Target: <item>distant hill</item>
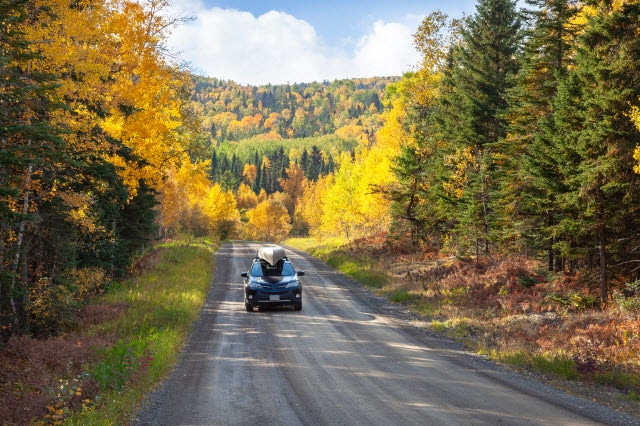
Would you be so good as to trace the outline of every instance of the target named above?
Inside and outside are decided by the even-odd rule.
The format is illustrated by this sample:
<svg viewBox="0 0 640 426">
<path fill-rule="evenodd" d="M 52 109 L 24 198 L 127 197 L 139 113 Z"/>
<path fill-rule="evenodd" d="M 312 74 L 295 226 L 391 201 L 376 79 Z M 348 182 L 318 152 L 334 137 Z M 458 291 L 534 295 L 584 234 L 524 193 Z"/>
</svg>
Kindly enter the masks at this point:
<svg viewBox="0 0 640 426">
<path fill-rule="evenodd" d="M 203 126 L 214 144 L 218 145 L 225 141 L 236 141 L 262 135 L 267 139 L 279 139 L 302 138 L 332 134 L 341 130 L 347 136 L 357 136 L 359 130 L 367 134 L 373 134 L 380 125 L 378 118 L 383 106 L 385 88 L 390 84 L 398 81 L 399 77 L 387 77 L 359 79 L 338 80 L 331 82 L 285 85 L 242 86 L 230 81 L 220 80 L 215 78 L 195 77 L 195 84 L 191 94 L 191 107 L 196 114 L 201 117 Z"/>
</svg>

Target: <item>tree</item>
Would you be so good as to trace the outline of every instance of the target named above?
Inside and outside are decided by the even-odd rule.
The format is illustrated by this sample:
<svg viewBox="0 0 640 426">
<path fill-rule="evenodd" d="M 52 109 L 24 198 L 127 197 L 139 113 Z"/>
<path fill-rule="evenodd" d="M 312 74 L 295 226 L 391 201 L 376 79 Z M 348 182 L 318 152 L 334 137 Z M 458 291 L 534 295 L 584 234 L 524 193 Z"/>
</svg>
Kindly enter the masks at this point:
<svg viewBox="0 0 640 426">
<path fill-rule="evenodd" d="M 287 237 L 290 229 L 290 217 L 285 206 L 279 201 L 272 199 L 267 199 L 259 204 L 253 209 L 247 212 L 248 222 L 245 227 L 245 234 L 247 238 L 263 241 L 272 241 L 276 242 Z"/>
<path fill-rule="evenodd" d="M 288 197 L 284 203 L 291 217 L 294 217 L 295 209 L 299 199 L 302 195 L 307 183 L 307 180 L 303 171 L 299 165 L 295 162 L 290 164 L 286 171 L 286 178 L 280 178 L 280 185 L 285 193 Z"/>
<path fill-rule="evenodd" d="M 313 145 L 311 151 L 305 172 L 305 176 L 311 180 L 317 180 L 323 171 L 324 159 L 320 150 L 316 145 Z"/>
<path fill-rule="evenodd" d="M 488 254 L 491 243 L 496 241 L 495 232 L 500 229 L 502 219 L 498 214 L 497 202 L 499 198 L 497 194 L 500 169 L 500 154 L 497 144 L 506 134 L 507 123 L 503 115 L 507 107 L 506 92 L 512 85 L 512 78 L 518 70 L 517 57 L 521 42 L 520 19 L 515 9 L 515 2 L 508 0 L 481 0 L 477 5 L 475 14 L 467 18 L 460 30 L 460 43 L 452 47 L 444 75 L 437 120 L 439 127 L 438 132 L 444 145 L 449 146 L 449 155 L 453 158 L 470 148 L 474 160 L 465 167 L 463 191 L 457 199 L 452 199 L 453 217 L 457 223 L 455 232 L 461 239 L 462 247 L 469 245 L 478 254 L 481 250 Z M 445 175 L 445 181 L 453 178 L 458 166 L 453 163 Z"/>
<path fill-rule="evenodd" d="M 27 271 L 29 263 L 28 246 L 36 222 L 38 205 L 34 201 L 43 201 L 51 197 L 51 180 L 44 184 L 42 171 L 49 164 L 63 164 L 69 162 L 67 146 L 59 135 L 60 130 L 49 122 L 50 115 L 63 106 L 55 100 L 54 76 L 33 66 L 42 56 L 32 46 L 27 29 L 29 18 L 26 1 L 0 3 L 0 76 L 0 192 L 0 314 L 4 315 L 9 308 L 11 321 L 18 331 L 25 325 L 24 308 L 30 278 L 19 270 Z"/>
<path fill-rule="evenodd" d="M 187 148 L 181 145 L 180 134 L 189 128 L 185 124 L 186 87 L 189 83 L 188 75 L 166 61 L 164 54 L 164 41 L 167 36 L 167 30 L 182 20 L 168 15 L 169 0 L 145 0 L 141 2 L 130 2 L 122 0 L 113 11 L 106 23 L 95 26 L 110 37 L 101 50 L 112 60 L 109 78 L 114 81 L 107 93 L 112 100 L 105 108 L 106 117 L 100 125 L 109 136 L 121 141 L 131 149 L 134 156 L 143 159 L 144 163 L 132 163 L 114 153 L 107 156 L 108 160 L 121 168 L 121 173 L 133 196 L 140 179 L 144 179 L 152 186 L 156 186 L 163 179 L 163 168 L 169 164 L 183 161 Z"/>
<path fill-rule="evenodd" d="M 241 184 L 237 192 L 236 197 L 236 204 L 238 209 L 242 210 L 251 209 L 256 207 L 258 203 L 258 195 L 254 192 L 252 188 L 245 184 Z"/>
<path fill-rule="evenodd" d="M 584 254 L 597 259 L 601 298 L 604 303 L 608 297 L 608 268 L 612 262 L 622 266 L 630 261 L 638 242 L 636 218 L 640 212 L 640 182 L 630 161 L 640 134 L 628 117 L 629 107 L 638 107 L 640 89 L 636 82 L 640 80 L 640 70 L 635 66 L 640 60 L 640 46 L 637 41 L 640 28 L 640 5 L 627 3 L 615 8 L 608 2 L 596 3 L 598 13 L 589 19 L 585 31 L 578 37 L 579 45 L 575 68 L 562 83 L 575 94 L 572 103 L 559 103 L 555 113 L 567 130 L 566 137 L 567 145 L 566 154 L 567 162 L 573 165 L 570 174 L 566 173 L 568 190 L 562 199 L 574 214 L 563 218 L 559 225 L 565 229 L 581 228 L 583 235 L 580 248 Z"/>
<path fill-rule="evenodd" d="M 402 80 L 389 89 L 391 109 L 383 114 L 386 124 L 378 131 L 377 140 L 383 144 L 399 144 L 392 149 L 396 152 L 391 168 L 395 176 L 395 181 L 380 189 L 391 198 L 394 220 L 394 234 L 402 239 L 408 231 L 412 245 L 431 237 L 435 240 L 441 228 L 438 223 L 438 216 L 435 212 L 440 199 L 432 190 L 438 184 L 435 163 L 441 154 L 440 143 L 433 124 L 433 117 L 439 96 L 439 87 L 442 77 L 447 50 L 455 37 L 454 22 L 450 22 L 447 16 L 439 12 L 434 12 L 424 19 L 418 30 L 414 35 L 414 44 L 422 55 L 421 66 L 418 72 L 405 74 Z M 450 35 L 446 36 L 444 31 L 449 26 Z"/>
<path fill-rule="evenodd" d="M 296 216 L 299 215 L 307 223 L 310 234 L 317 237 L 323 234 L 322 223 L 322 219 L 326 197 L 325 196 L 329 187 L 333 186 L 333 175 L 330 174 L 325 177 L 321 177 L 315 182 L 307 180 L 307 184 L 299 201 L 296 207 Z"/>
<path fill-rule="evenodd" d="M 548 270 L 561 269 L 562 261 L 557 245 L 559 236 L 556 227 L 562 215 L 564 206 L 558 201 L 564 190 L 563 164 L 567 161 L 562 155 L 564 139 L 558 136 L 558 131 L 554 117 L 554 100 L 557 96 L 559 80 L 563 79 L 575 62 L 576 34 L 581 27 L 573 23 L 580 10 L 578 6 L 563 0 L 531 0 L 527 2 L 536 8 L 529 12 L 535 20 L 525 44 L 522 65 L 515 79 L 515 86 L 508 91 L 509 107 L 506 116 L 509 122 L 508 134 L 501 145 L 504 167 L 507 173 L 502 181 L 505 215 L 513 218 L 503 237 L 515 238 L 522 234 L 533 248 L 547 250 Z"/>
</svg>

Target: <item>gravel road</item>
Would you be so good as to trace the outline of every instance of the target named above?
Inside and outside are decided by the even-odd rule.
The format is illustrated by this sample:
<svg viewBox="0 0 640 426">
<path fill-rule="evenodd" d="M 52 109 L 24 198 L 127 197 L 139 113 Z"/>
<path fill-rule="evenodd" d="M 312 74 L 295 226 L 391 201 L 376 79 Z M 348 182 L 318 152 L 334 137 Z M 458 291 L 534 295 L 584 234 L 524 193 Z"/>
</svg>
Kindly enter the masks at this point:
<svg viewBox="0 0 640 426">
<path fill-rule="evenodd" d="M 247 242 L 231 242 L 223 245 L 216 255 L 216 268 L 209 296 L 177 367 L 166 381 L 148 397 L 131 423 L 138 425 L 518 425 L 541 425 L 640 424 L 638 419 L 622 415 L 606 407 L 568 395 L 522 375 L 505 370 L 479 356 L 467 353 L 458 345 L 421 327 L 409 314 L 364 290 L 349 279 L 306 254 L 287 248 L 287 254 L 297 270 L 305 270 L 302 312 L 280 309 L 245 312 L 241 272 L 246 270 L 259 245 Z"/>
</svg>

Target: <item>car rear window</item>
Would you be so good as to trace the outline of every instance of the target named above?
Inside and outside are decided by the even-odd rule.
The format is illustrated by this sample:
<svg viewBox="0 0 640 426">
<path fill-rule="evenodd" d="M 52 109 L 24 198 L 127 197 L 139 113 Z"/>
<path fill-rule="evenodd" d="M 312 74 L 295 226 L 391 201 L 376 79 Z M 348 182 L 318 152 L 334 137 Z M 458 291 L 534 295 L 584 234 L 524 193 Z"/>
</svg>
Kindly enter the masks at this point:
<svg viewBox="0 0 640 426">
<path fill-rule="evenodd" d="M 251 275 L 256 277 L 269 276 L 290 276 L 295 275 L 295 271 L 290 263 L 282 261 L 278 261 L 275 266 L 271 265 L 266 262 L 258 262 L 254 263 L 251 271 Z"/>
</svg>

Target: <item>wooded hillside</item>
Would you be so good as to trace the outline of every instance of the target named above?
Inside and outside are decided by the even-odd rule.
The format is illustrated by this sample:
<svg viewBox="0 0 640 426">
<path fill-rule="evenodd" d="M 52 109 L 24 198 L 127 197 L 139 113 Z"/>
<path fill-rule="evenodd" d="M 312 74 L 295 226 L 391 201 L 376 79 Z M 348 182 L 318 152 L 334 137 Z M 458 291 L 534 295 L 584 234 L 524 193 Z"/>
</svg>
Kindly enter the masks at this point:
<svg viewBox="0 0 640 426">
<path fill-rule="evenodd" d="M 225 141 L 236 141 L 262 135 L 265 139 L 302 138 L 337 133 L 343 136 L 358 137 L 362 132 L 372 136 L 381 124 L 378 119 L 379 115 L 383 108 L 383 100 L 386 86 L 400 79 L 396 77 L 327 81 L 319 83 L 255 86 L 241 86 L 229 81 L 223 81 L 213 78 L 195 77 L 195 86 L 192 91 L 190 106 L 202 119 L 204 129 L 209 132 L 209 136 L 219 144 Z"/>
</svg>

